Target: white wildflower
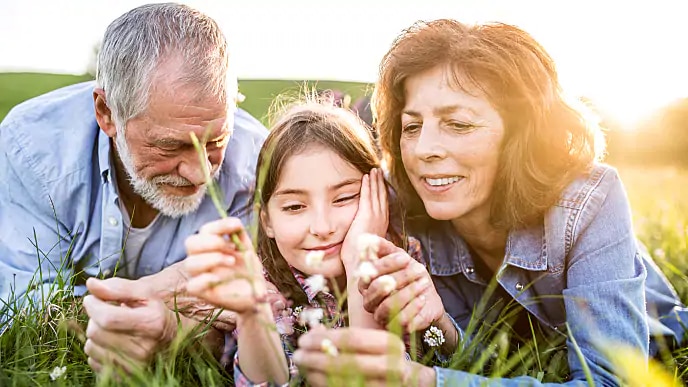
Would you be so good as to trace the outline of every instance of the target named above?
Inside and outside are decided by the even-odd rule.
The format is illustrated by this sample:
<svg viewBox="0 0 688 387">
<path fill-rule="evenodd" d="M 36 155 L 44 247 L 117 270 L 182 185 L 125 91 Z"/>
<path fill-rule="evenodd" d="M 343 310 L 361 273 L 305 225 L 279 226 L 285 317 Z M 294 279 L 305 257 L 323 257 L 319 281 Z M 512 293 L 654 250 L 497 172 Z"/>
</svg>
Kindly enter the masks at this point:
<svg viewBox="0 0 688 387">
<path fill-rule="evenodd" d="M 338 356 L 339 353 L 337 348 L 333 343 L 332 341 L 326 338 L 322 340 L 321 345 L 321 349 L 324 353 L 333 357 Z"/>
<path fill-rule="evenodd" d="M 52 381 L 54 381 L 60 378 L 66 371 L 66 366 L 61 367 L 57 367 L 57 365 L 52 371 L 50 374 L 50 377 Z"/>
<path fill-rule="evenodd" d="M 396 280 L 390 275 L 383 275 L 377 279 L 381 286 L 383 291 L 387 294 L 391 293 L 392 291 L 396 290 L 397 284 Z"/>
<path fill-rule="evenodd" d="M 445 341 L 443 333 L 440 329 L 434 326 L 430 326 L 425 332 L 424 337 L 424 342 L 432 348 L 441 346 Z"/>
<path fill-rule="evenodd" d="M 299 305 L 293 309 L 292 314 L 294 317 L 298 319 L 300 315 L 300 314 L 303 310 L 303 306 Z"/>
<path fill-rule="evenodd" d="M 369 261 L 362 261 L 359 265 L 355 273 L 355 277 L 359 278 L 365 283 L 369 283 L 372 277 L 378 276 L 378 272 L 374 265 Z"/>
<path fill-rule="evenodd" d="M 307 308 L 302 311 L 299 315 L 299 324 L 303 326 L 309 325 L 312 329 L 315 326 L 319 325 L 322 320 L 324 316 L 324 311 L 320 308 Z"/>
<path fill-rule="evenodd" d="M 324 276 L 319 274 L 311 276 L 305 280 L 306 284 L 310 289 L 314 293 L 318 293 L 322 291 L 327 292 L 328 290 Z"/>
<path fill-rule="evenodd" d="M 373 260 L 377 258 L 377 254 L 379 250 L 379 239 L 376 235 L 365 233 L 359 236 L 357 241 L 357 245 L 359 256 L 362 261 L 369 260 Z"/>
<path fill-rule="evenodd" d="M 653 251 L 654 258 L 661 259 L 659 260 L 666 258 L 666 255 L 664 250 L 660 248 L 658 248 Z"/>
<path fill-rule="evenodd" d="M 323 260 L 326 253 L 322 250 L 314 250 L 308 252 L 305 258 L 305 262 L 308 267 L 319 267 Z"/>
</svg>

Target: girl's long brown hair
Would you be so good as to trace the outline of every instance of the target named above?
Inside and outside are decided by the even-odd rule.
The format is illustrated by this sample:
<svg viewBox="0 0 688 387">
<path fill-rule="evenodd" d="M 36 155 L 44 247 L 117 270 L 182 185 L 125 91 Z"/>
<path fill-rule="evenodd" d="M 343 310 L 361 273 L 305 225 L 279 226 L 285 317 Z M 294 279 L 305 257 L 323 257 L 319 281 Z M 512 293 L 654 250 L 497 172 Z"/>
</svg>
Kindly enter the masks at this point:
<svg viewBox="0 0 688 387">
<path fill-rule="evenodd" d="M 305 102 L 288 109 L 272 128 L 259 154 L 256 170 L 257 184 L 255 198 L 260 202 L 258 207 L 253 202 L 249 208 L 259 207 L 261 212 L 265 210 L 267 204 L 278 185 L 282 169 L 289 158 L 298 154 L 313 146 L 321 146 L 333 151 L 363 174 L 368 174 L 372 168 L 380 168 L 380 158 L 370 130 L 355 114 L 343 108 L 316 102 Z M 288 264 L 279 251 L 275 241 L 267 236 L 260 218 L 260 213 L 253 214 L 258 219 L 257 253 L 262 260 L 269 281 L 273 283 L 284 296 L 290 299 L 297 305 L 304 305 L 308 303 L 306 296 L 294 277 Z M 399 208 L 392 205 L 391 217 L 397 220 L 395 227 L 390 223 L 390 234 L 397 245 L 403 245 L 399 232 L 394 231 L 399 228 L 401 220 Z"/>
</svg>

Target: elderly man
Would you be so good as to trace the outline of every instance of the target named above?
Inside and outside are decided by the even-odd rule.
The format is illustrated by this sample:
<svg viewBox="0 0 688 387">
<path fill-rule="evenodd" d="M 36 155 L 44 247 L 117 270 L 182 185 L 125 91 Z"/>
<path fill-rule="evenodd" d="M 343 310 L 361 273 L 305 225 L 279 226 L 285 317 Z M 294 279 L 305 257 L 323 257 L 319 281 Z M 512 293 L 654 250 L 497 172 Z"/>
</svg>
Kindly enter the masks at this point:
<svg viewBox="0 0 688 387">
<path fill-rule="evenodd" d="M 185 316 L 180 320 L 184 326 L 194 326 L 213 312 L 212 308 L 180 294 L 185 278 L 177 263 L 185 257 L 185 238 L 219 215 L 209 197 L 199 155 L 192 144 L 190 133 L 201 139 L 202 159 L 219 185 L 230 214 L 241 217 L 249 197 L 257 155 L 268 131 L 245 111 L 236 108 L 237 83 L 229 68 L 227 43 L 217 24 L 209 17 L 184 5 L 168 4 L 143 5 L 120 16 L 106 30 L 99 55 L 96 82 L 75 85 L 37 97 L 13 108 L 0 127 L 0 301 L 22 306 L 30 297 L 39 302 L 62 279 L 72 279 L 76 297 L 91 292 L 82 302 L 90 317 L 85 350 L 94 369 L 99 370 L 104 362 L 142 363 L 177 334 L 177 319 L 170 307 L 175 304 Z M 212 330 L 205 338 L 217 349 L 222 349 L 224 335 Z M 218 328 L 234 329 L 231 312 L 220 315 Z M 92 277 L 118 277 L 103 281 Z"/>
</svg>

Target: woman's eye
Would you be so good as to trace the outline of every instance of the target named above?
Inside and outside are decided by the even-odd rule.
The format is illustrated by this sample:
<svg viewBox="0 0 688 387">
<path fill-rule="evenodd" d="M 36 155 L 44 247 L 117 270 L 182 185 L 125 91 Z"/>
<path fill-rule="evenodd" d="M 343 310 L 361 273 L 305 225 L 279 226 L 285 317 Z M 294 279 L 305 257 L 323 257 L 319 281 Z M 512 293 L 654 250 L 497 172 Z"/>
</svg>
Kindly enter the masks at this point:
<svg viewBox="0 0 688 387">
<path fill-rule="evenodd" d="M 447 125 L 454 130 L 461 133 L 466 133 L 471 131 L 475 129 L 477 127 L 472 124 L 463 122 L 451 121 L 453 122 L 448 122 Z"/>
<path fill-rule="evenodd" d="M 348 196 L 339 198 L 334 201 L 336 203 L 344 203 L 355 199 L 359 197 L 359 194 L 355 194 L 355 195 Z"/>
<path fill-rule="evenodd" d="M 421 128 L 423 126 L 417 123 L 408 123 L 410 124 L 403 125 L 402 128 L 402 133 L 407 135 L 417 133 Z"/>
</svg>

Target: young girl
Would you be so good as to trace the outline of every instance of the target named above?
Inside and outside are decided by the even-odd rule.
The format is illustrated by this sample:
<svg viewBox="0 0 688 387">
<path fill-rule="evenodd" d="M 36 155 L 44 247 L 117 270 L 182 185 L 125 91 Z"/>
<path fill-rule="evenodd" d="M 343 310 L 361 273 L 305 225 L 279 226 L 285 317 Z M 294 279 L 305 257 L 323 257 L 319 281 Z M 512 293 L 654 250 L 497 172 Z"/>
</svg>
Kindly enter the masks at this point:
<svg viewBox="0 0 688 387">
<path fill-rule="evenodd" d="M 292 320 L 292 316 L 273 316 L 271 309 L 264 301 L 267 295 L 266 282 L 270 281 L 292 302 L 293 310 L 300 311 L 301 325 L 320 320 L 321 314 L 333 327 L 349 326 L 383 329 L 363 307 L 362 297 L 357 288 L 359 264 L 358 238 L 365 233 L 386 236 L 400 245 L 401 239 L 389 225 L 387 189 L 371 134 L 356 116 L 345 109 L 313 103 L 307 103 L 290 109 L 273 128 L 260 153 L 257 167 L 258 185 L 256 189 L 260 206 L 256 253 L 252 249 L 252 244 L 240 221 L 232 218 L 209 223 L 187 241 L 186 268 L 192 277 L 186 286 L 189 292 L 216 305 L 236 312 L 239 350 L 235 358 L 235 383 L 241 385 L 268 382 L 283 384 L 298 372 L 291 362 L 291 350 L 295 347 L 299 329 L 282 329 L 282 338 L 278 333 L 274 318 Z M 346 293 L 347 313 L 340 313 L 334 293 Z M 406 243 L 411 254 L 417 258 L 420 251 L 418 241 L 411 240 Z M 414 296 L 421 297 L 431 284 L 426 281 L 419 281 Z M 241 246 L 230 241 L 231 233 L 239 238 Z M 410 276 L 406 281 L 415 281 L 419 277 Z M 323 343 L 323 351 L 328 352 L 327 343 Z M 288 357 L 280 355 L 283 347 Z"/>
</svg>

